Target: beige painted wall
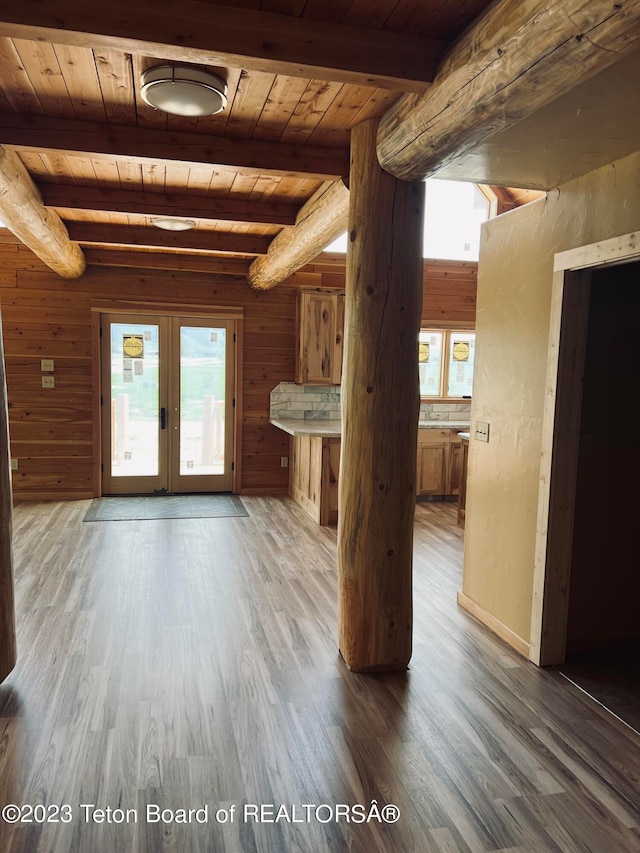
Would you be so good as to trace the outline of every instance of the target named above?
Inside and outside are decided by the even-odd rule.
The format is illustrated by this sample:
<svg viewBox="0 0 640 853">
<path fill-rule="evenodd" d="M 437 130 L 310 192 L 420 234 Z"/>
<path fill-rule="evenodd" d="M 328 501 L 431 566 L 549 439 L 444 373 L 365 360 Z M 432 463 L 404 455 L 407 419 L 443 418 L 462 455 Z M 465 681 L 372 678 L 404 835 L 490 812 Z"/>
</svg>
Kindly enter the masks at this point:
<svg viewBox="0 0 640 853">
<path fill-rule="evenodd" d="M 490 221 L 483 227 L 477 294 L 477 334 L 472 421 L 490 422 L 490 443 L 470 441 L 466 515 L 463 593 L 526 642 L 530 637 L 530 625 L 544 392 L 553 261 L 554 253 L 640 229 L 640 152 L 549 192 L 546 198 Z"/>
</svg>

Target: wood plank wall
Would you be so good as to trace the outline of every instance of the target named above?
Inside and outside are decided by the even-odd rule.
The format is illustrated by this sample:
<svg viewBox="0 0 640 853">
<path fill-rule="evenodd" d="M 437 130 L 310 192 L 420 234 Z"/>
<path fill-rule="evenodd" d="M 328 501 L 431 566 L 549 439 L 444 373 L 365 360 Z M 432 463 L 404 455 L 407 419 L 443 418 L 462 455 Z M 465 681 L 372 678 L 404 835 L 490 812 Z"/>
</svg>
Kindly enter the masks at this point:
<svg viewBox="0 0 640 853">
<path fill-rule="evenodd" d="M 280 381 L 294 381 L 296 291 L 301 287 L 345 287 L 343 261 L 310 265 L 287 282 L 270 291 L 256 292 L 238 277 L 113 268 L 91 267 L 80 280 L 64 281 L 51 272 L 26 247 L 9 241 L 0 243 L 0 292 L 4 329 L 12 456 L 19 459 L 19 469 L 13 473 L 14 497 L 21 499 L 79 499 L 93 496 L 93 472 L 101 450 L 93 443 L 93 399 L 98 390 L 93 385 L 91 303 L 107 300 L 117 309 L 118 300 L 171 304 L 177 313 L 191 305 L 240 306 L 244 309 L 242 493 L 285 493 L 288 488 L 288 470 L 280 468 L 280 457 L 289 454 L 289 437 L 269 424 L 269 393 Z M 422 324 L 473 327 L 475 320 L 476 263 L 425 262 L 425 306 Z M 40 358 L 55 358 L 55 388 L 47 391 L 41 388 Z"/>
</svg>

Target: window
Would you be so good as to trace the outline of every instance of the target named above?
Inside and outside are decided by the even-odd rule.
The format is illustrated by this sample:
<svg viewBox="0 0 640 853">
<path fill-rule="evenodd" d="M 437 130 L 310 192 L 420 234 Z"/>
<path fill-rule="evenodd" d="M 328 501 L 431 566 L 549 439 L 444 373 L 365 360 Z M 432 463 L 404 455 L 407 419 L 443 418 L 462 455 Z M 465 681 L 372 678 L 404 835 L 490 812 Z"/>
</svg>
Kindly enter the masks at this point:
<svg viewBox="0 0 640 853">
<path fill-rule="evenodd" d="M 418 353 L 419 365 L 420 393 L 421 398 L 434 399 L 457 399 L 471 397 L 472 391 L 475 350 L 475 333 L 467 331 L 441 330 L 421 330 L 419 334 L 419 349 Z"/>
<path fill-rule="evenodd" d="M 425 183 L 425 219 L 423 243 L 423 257 L 439 259 L 478 261 L 479 256 L 480 228 L 482 223 L 491 216 L 491 202 L 488 195 L 472 183 L 434 179 L 428 179 Z M 345 232 L 326 248 L 325 251 L 347 253 L 347 238 Z"/>
</svg>

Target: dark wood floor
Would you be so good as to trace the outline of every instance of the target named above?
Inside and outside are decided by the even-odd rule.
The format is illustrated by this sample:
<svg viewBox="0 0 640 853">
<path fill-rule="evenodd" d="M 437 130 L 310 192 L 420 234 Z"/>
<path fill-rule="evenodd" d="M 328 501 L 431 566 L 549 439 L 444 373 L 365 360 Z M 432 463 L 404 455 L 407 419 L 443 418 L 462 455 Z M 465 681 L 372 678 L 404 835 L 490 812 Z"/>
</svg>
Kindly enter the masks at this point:
<svg viewBox="0 0 640 853">
<path fill-rule="evenodd" d="M 640 850 L 640 739 L 555 672 L 539 671 L 456 608 L 455 595 L 460 587 L 462 540 L 453 505 L 420 504 L 417 509 L 415 579 L 415 648 L 410 672 L 391 676 L 357 676 L 345 671 L 336 651 L 335 530 L 317 527 L 289 499 L 247 499 L 250 518 L 164 520 L 82 524 L 88 503 L 19 505 L 15 515 L 20 665 L 0 689 L 0 804 L 70 804 L 73 822 L 13 826 L 0 822 L 0 850 L 16 853 L 228 852 L 479 853 L 483 851 L 630 853 Z M 316 815 L 326 821 L 337 804 L 397 804 L 397 823 L 297 822 L 242 821 L 243 804 L 285 804 L 292 818 L 291 805 L 328 805 Z M 208 824 L 145 823 L 147 804 L 173 809 L 209 806 Z M 137 810 L 138 823 L 94 823 L 80 805 Z M 216 810 L 237 807 L 233 822 L 216 823 Z"/>
</svg>

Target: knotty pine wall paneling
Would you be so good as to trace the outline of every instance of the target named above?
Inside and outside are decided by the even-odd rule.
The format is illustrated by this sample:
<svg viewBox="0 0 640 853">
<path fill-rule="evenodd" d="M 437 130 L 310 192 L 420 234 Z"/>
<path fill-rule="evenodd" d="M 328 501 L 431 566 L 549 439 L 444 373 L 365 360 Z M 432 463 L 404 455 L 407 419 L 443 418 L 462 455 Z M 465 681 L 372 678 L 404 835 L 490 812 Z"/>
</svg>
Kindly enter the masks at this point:
<svg viewBox="0 0 640 853">
<path fill-rule="evenodd" d="M 12 474 L 16 499 L 77 499 L 91 497 L 96 493 L 95 473 L 101 451 L 94 430 L 94 399 L 98 392 L 92 360 L 92 305 L 108 302 L 116 311 L 119 301 L 170 304 L 177 315 L 191 305 L 241 306 L 244 313 L 242 403 L 241 493 L 287 493 L 289 471 L 280 467 L 280 457 L 289 455 L 289 436 L 269 424 L 269 393 L 279 382 L 294 380 L 296 296 L 299 287 L 345 287 L 344 264 L 312 264 L 283 284 L 267 292 L 253 291 L 242 277 L 119 268 L 89 267 L 86 274 L 78 280 L 62 280 L 44 266 L 25 246 L 10 242 L 0 242 L 0 299 L 3 314 L 12 457 L 19 459 L 19 469 Z M 435 261 L 425 263 L 425 299 L 423 325 L 473 325 L 475 316 L 475 287 L 476 265 Z M 41 358 L 55 359 L 55 389 L 41 389 Z"/>
</svg>

